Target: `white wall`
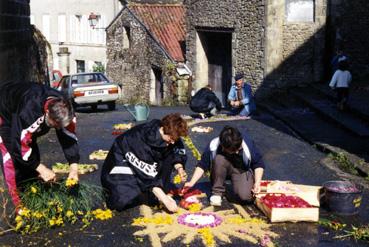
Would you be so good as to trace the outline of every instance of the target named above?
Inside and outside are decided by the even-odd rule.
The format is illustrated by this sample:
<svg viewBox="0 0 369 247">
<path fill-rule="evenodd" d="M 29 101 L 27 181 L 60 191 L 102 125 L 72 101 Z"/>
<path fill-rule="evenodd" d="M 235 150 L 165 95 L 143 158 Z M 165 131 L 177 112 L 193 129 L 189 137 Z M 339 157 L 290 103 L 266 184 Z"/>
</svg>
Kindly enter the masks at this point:
<svg viewBox="0 0 369 247">
<path fill-rule="evenodd" d="M 58 53 L 60 48 L 67 47 L 69 53 L 69 73 L 76 73 L 76 60 L 85 60 L 86 68 L 86 72 L 92 70 L 92 66 L 95 61 L 106 64 L 106 34 L 104 29 L 119 12 L 122 7 L 118 0 L 62 0 L 30 0 L 31 10 L 31 21 L 37 28 L 41 30 L 52 46 L 53 66 L 51 69 L 66 68 L 66 66 L 58 66 L 61 61 Z M 92 29 L 89 24 L 88 18 L 91 13 L 101 16 L 96 27 L 102 29 Z M 65 75 L 68 71 L 62 71 Z"/>
</svg>

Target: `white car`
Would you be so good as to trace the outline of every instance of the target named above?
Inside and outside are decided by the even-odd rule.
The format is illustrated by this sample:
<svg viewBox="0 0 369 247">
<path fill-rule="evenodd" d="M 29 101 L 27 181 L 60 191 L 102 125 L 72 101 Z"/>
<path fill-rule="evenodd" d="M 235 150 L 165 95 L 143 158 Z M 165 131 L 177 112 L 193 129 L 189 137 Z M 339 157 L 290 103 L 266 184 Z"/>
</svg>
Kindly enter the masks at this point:
<svg viewBox="0 0 369 247">
<path fill-rule="evenodd" d="M 96 110 L 98 105 L 105 104 L 107 105 L 109 110 L 115 110 L 116 106 L 116 101 L 119 97 L 119 88 L 117 84 L 112 83 L 106 78 L 104 74 L 98 72 L 94 73 L 81 73 L 63 76 L 59 83 L 58 90 L 62 92 L 70 99 L 72 99 L 73 104 L 77 107 L 78 106 L 91 106 L 93 110 Z"/>
</svg>

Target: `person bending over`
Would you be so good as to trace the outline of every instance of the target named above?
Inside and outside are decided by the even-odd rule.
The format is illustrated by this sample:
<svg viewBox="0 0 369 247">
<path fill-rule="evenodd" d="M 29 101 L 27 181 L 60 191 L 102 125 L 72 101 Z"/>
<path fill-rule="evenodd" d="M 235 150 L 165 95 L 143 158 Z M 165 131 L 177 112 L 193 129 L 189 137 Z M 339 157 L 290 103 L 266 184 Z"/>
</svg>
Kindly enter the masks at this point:
<svg viewBox="0 0 369 247">
<path fill-rule="evenodd" d="M 70 102 L 59 92 L 44 85 L 30 82 L 28 83 L 10 83 L 2 86 L 0 92 L 0 147 L 2 159 L 0 161 L 5 181 L 14 204 L 18 209 L 21 203 L 19 192 L 22 188 L 22 183 L 27 180 L 40 176 L 43 181 L 51 181 L 55 180 L 55 173 L 40 161 L 40 155 L 37 143 L 37 138 L 47 133 L 51 128 L 55 128 L 57 136 L 63 150 L 65 157 L 70 164 L 69 178 L 78 180 L 78 163 L 80 158 L 79 153 L 78 140 L 75 133 L 76 125 L 76 119 Z"/>
<path fill-rule="evenodd" d="M 195 112 L 198 113 L 204 117 L 208 117 L 216 115 L 221 109 L 222 108 L 222 104 L 221 103 L 215 94 L 212 90 L 210 85 L 205 86 L 207 87 L 202 88 L 191 98 L 190 105 L 190 109 Z"/>
<path fill-rule="evenodd" d="M 187 124 L 178 113 L 166 115 L 162 120 L 153 120 L 147 123 L 141 124 L 134 127 L 116 138 L 112 146 L 102 167 L 101 182 L 107 193 L 106 201 L 109 208 L 121 211 L 127 207 L 132 205 L 142 192 L 152 192 L 165 206 L 169 211 L 173 212 L 177 211 L 177 206 L 175 201 L 164 193 L 169 190 L 170 176 L 174 167 L 184 182 L 187 176 L 184 167 L 187 158 L 183 144 L 180 137 L 187 135 Z"/>
</svg>

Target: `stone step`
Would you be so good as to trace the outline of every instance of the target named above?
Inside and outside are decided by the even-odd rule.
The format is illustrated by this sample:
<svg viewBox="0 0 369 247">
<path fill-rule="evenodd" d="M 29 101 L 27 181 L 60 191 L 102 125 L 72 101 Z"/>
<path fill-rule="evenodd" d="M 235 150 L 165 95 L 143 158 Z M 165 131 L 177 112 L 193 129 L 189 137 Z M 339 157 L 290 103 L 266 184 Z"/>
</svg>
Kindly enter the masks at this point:
<svg viewBox="0 0 369 247">
<path fill-rule="evenodd" d="M 361 171 L 362 174 L 369 174 L 369 164 L 364 162 L 359 164 L 358 160 L 365 160 L 369 163 L 369 153 L 366 151 L 369 150 L 369 142 L 358 136 L 350 133 L 324 119 L 314 111 L 290 97 L 284 97 L 275 100 L 271 99 L 266 102 L 258 103 L 258 107 L 262 108 L 270 113 L 275 117 L 280 120 L 295 132 L 299 137 L 315 146 L 320 150 L 330 153 L 345 153 L 353 163 L 357 164 L 357 169 Z"/>
<path fill-rule="evenodd" d="M 343 112 L 338 110 L 335 103 L 330 99 L 323 94 L 316 90 L 309 88 L 298 88 L 290 91 L 291 94 L 299 99 L 316 111 L 325 116 L 333 121 L 337 124 L 361 137 L 369 137 L 369 126 L 367 122 L 363 119 L 347 111 Z"/>
<path fill-rule="evenodd" d="M 351 90 L 347 106 L 349 111 L 362 118 L 366 120 L 367 121 L 369 121 L 369 93 L 366 94 L 358 92 L 358 90 L 352 91 L 354 90 Z M 321 93 L 325 95 L 334 102 L 336 99 L 336 94 L 329 86 L 321 84 L 312 84 L 312 88 L 313 88 L 317 90 Z"/>
</svg>

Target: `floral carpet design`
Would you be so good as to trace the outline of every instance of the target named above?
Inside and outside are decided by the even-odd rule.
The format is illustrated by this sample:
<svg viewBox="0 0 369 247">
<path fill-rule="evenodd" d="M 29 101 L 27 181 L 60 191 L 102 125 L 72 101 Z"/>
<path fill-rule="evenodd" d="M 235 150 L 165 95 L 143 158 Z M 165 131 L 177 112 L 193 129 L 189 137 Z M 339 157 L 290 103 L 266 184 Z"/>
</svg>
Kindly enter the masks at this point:
<svg viewBox="0 0 369 247">
<path fill-rule="evenodd" d="M 218 244 L 232 244 L 232 239 L 237 238 L 255 244 L 259 244 L 262 246 L 274 246 L 271 239 L 278 236 L 270 230 L 270 225 L 263 220 L 258 218 L 251 217 L 242 206 L 232 203 L 233 209 L 215 211 L 212 205 L 198 212 L 191 212 L 181 209 L 175 214 L 171 214 L 161 211 L 157 211 L 145 205 L 140 207 L 141 217 L 134 219 L 132 225 L 144 228 L 133 233 L 137 237 L 141 237 L 148 236 L 153 247 L 158 247 L 175 240 L 179 238 L 182 244 L 189 245 L 193 243 L 196 239 L 200 238 L 204 246 L 212 247 Z"/>
</svg>

